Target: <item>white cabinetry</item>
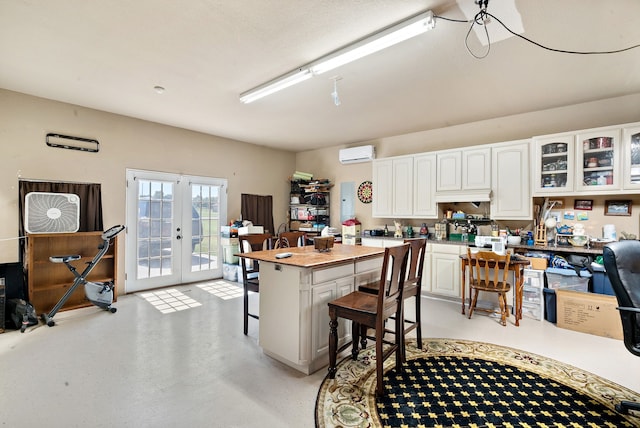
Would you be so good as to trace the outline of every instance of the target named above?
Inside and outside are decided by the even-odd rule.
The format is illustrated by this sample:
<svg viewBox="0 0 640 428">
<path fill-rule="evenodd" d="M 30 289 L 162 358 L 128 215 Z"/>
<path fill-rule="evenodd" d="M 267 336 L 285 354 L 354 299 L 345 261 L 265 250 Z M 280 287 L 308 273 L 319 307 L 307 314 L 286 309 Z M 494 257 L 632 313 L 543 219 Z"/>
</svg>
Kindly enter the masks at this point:
<svg viewBox="0 0 640 428">
<path fill-rule="evenodd" d="M 535 148 L 533 196 L 612 194 L 619 194 L 640 193 L 640 123 L 590 129 L 568 133 L 534 137 Z"/>
<path fill-rule="evenodd" d="M 371 238 L 363 237 L 361 241 L 361 245 L 366 246 L 384 248 L 389 247 L 398 246 L 403 244 L 403 239 L 397 238 L 399 239 L 395 239 Z"/>
<path fill-rule="evenodd" d="M 374 256 L 323 268 L 308 268 L 265 262 L 261 263 L 260 313 L 269 316 L 261 316 L 259 324 L 259 341 L 264 353 L 308 375 L 328 364 L 328 343 L 329 329 L 328 302 L 349 293 L 361 284 L 379 279 L 382 265 L 382 256 Z M 338 332 L 339 346 L 351 340 L 350 323 L 340 322 Z"/>
<path fill-rule="evenodd" d="M 390 157 L 386 159 L 377 159 L 372 162 L 372 180 L 373 184 L 372 213 L 373 217 L 393 217 L 393 188 L 392 184 L 393 170 L 393 161 Z"/>
<path fill-rule="evenodd" d="M 436 189 L 438 192 L 449 191 L 457 191 L 462 189 L 462 152 L 460 151 L 437 152 L 437 184 Z"/>
<path fill-rule="evenodd" d="M 312 318 L 311 323 L 312 331 L 311 340 L 312 358 L 316 359 L 328 354 L 328 344 L 329 328 L 327 303 L 331 301 L 350 293 L 354 288 L 353 277 L 349 277 L 320 284 L 313 284 L 311 290 L 311 314 Z M 338 330 L 338 337 L 341 342 L 348 340 L 351 334 L 350 327 L 350 323 L 339 323 Z"/>
<path fill-rule="evenodd" d="M 414 156 L 413 176 L 414 174 L 413 191 L 413 216 L 421 218 L 437 218 L 438 214 L 437 209 L 437 204 L 435 200 L 436 178 L 436 154 L 421 154 Z"/>
<path fill-rule="evenodd" d="M 620 128 L 604 128 L 597 130 L 580 132 L 577 136 L 576 159 L 576 191 L 581 192 L 595 192 L 617 190 L 621 189 L 620 158 Z"/>
<path fill-rule="evenodd" d="M 452 297 L 461 297 L 461 265 L 460 256 L 464 250 L 466 252 L 466 247 L 462 245 L 440 244 L 432 244 L 431 249 L 431 282 L 427 288 L 423 283 L 424 290 L 436 294 Z"/>
<path fill-rule="evenodd" d="M 522 140 L 492 145 L 492 184 L 491 217 L 495 219 L 532 219 L 532 213 L 529 174 L 529 156 L 530 144 L 528 140 Z"/>
<path fill-rule="evenodd" d="M 574 187 L 574 177 L 575 173 L 574 164 L 574 134 L 560 134 L 552 136 L 534 138 L 534 172 L 533 186 L 535 194 L 554 195 L 573 191 Z"/>
<path fill-rule="evenodd" d="M 623 185 L 625 189 L 633 189 L 640 190 L 640 125 L 625 127 L 622 133 L 622 146 L 624 163 L 623 174 Z"/>
<path fill-rule="evenodd" d="M 468 148 L 461 150 L 456 150 L 437 152 L 437 184 L 436 188 L 437 192 L 461 191 L 472 190 L 483 190 L 491 188 L 491 149 L 487 147 L 481 148 Z"/>
<path fill-rule="evenodd" d="M 435 155 L 425 155 L 405 156 L 375 160 L 372 167 L 373 187 L 373 199 L 372 216 L 379 218 L 437 218 L 437 205 L 434 199 L 435 181 Z"/>
<path fill-rule="evenodd" d="M 476 147 L 436 152 L 437 160 L 437 172 L 435 202 L 457 202 L 488 201 L 490 197 L 491 183 L 491 148 L 486 146 L 480 148 Z"/>
<path fill-rule="evenodd" d="M 477 149 L 467 149 L 463 151 L 462 164 L 462 190 L 478 190 L 489 189 L 491 186 L 491 149 L 486 147 Z"/>
<path fill-rule="evenodd" d="M 392 212 L 394 217 L 407 217 L 413 215 L 413 182 L 414 184 L 413 171 L 414 161 L 412 156 L 407 157 L 393 158 L 393 174 L 392 187 L 393 199 Z"/>
</svg>

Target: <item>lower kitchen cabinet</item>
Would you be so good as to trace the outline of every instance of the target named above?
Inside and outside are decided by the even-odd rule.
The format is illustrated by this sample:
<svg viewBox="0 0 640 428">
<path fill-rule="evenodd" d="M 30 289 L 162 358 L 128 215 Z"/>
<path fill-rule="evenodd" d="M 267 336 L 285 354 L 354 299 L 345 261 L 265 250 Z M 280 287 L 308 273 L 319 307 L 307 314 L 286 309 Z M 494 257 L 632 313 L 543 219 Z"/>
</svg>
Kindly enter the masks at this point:
<svg viewBox="0 0 640 428">
<path fill-rule="evenodd" d="M 461 261 L 459 256 L 466 251 L 466 246 L 462 245 L 438 244 L 431 244 L 431 250 L 430 277 L 431 281 L 429 287 L 425 287 L 423 281 L 423 290 L 435 294 L 451 297 L 461 297 Z M 425 260 L 425 272 L 427 266 Z"/>
<path fill-rule="evenodd" d="M 328 310 L 328 303 L 331 301 L 350 293 L 354 290 L 354 281 L 352 277 L 348 277 L 339 280 L 321 284 L 313 285 L 311 289 L 311 315 L 312 319 L 311 323 L 312 329 L 311 342 L 312 358 L 316 359 L 328 354 L 328 341 L 329 333 Z M 338 335 L 340 343 L 350 340 L 351 334 L 351 323 L 339 322 Z"/>
<path fill-rule="evenodd" d="M 328 302 L 351 292 L 360 284 L 379 279 L 382 265 L 382 255 L 324 267 L 302 267 L 273 263 L 262 262 L 260 272 L 260 298 L 259 342 L 265 354 L 282 362 L 306 374 L 310 374 L 327 365 L 329 361 L 328 349 L 329 327 Z M 338 347 L 351 340 L 351 323 L 340 318 L 338 326 Z"/>
</svg>

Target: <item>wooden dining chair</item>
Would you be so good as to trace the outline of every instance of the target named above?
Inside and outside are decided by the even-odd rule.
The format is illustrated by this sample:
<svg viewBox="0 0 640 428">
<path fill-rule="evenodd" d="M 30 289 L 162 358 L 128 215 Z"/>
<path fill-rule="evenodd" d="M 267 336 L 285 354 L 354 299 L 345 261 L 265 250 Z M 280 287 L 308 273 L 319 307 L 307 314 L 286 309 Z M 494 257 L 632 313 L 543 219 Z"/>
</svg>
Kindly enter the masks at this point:
<svg viewBox="0 0 640 428">
<path fill-rule="evenodd" d="M 255 314 L 249 312 L 249 301 L 248 296 L 249 292 L 259 293 L 259 260 L 241 259 L 241 264 L 244 295 L 244 334 L 247 335 L 248 329 L 248 317 L 259 319 L 259 315 Z M 271 249 L 272 245 L 272 235 L 268 233 L 262 234 L 252 234 L 239 236 L 239 243 L 240 253 L 246 253 L 252 251 L 260 251 L 264 249 Z"/>
<path fill-rule="evenodd" d="M 329 345 L 329 378 L 335 378 L 336 370 L 336 361 L 338 352 L 347 347 L 349 343 L 343 345 L 341 349 L 338 349 L 338 318 L 344 318 L 352 321 L 352 358 L 357 360 L 359 337 L 361 328 L 375 328 L 375 337 L 376 373 L 377 377 L 376 392 L 378 396 L 384 395 L 383 376 L 383 361 L 395 352 L 397 370 L 402 372 L 402 347 L 400 342 L 403 336 L 402 294 L 404 285 L 409 248 L 409 244 L 404 244 L 400 246 L 386 248 L 384 254 L 379 289 L 383 291 L 376 294 L 367 293 L 357 290 L 328 303 L 330 320 Z M 383 350 L 383 339 L 385 332 L 385 320 L 395 315 L 394 331 L 396 341 L 387 348 Z"/>
<path fill-rule="evenodd" d="M 307 238 L 305 232 L 295 231 L 291 231 L 289 232 L 283 232 L 279 234 L 276 246 L 279 248 L 285 248 L 292 247 L 305 246 Z"/>
<path fill-rule="evenodd" d="M 425 255 L 426 251 L 426 239 L 421 238 L 419 239 L 407 239 L 403 241 L 410 245 L 408 260 L 408 268 L 403 290 L 403 298 L 404 302 L 411 297 L 415 297 L 415 316 L 414 320 L 404 318 L 404 327 L 402 343 L 402 350 L 403 362 L 406 361 L 405 342 L 404 337 L 413 330 L 416 330 L 417 342 L 417 348 L 422 349 L 421 309 L 421 289 Z M 379 281 L 358 286 L 361 291 L 377 294 L 379 287 Z M 365 349 L 367 337 L 363 335 L 361 337 L 361 346 Z"/>
<path fill-rule="evenodd" d="M 511 289 L 511 285 L 507 282 L 509 272 L 508 267 L 510 262 L 511 254 L 509 253 L 502 255 L 489 251 L 480 251 L 474 254 L 467 247 L 467 255 L 469 262 L 469 284 L 472 296 L 468 317 L 470 319 L 475 309 L 480 291 L 497 293 L 500 307 L 501 324 L 506 327 L 506 321 L 509 316 L 509 311 L 506 297 L 506 293 Z M 496 312 L 492 310 L 488 312 Z"/>
</svg>

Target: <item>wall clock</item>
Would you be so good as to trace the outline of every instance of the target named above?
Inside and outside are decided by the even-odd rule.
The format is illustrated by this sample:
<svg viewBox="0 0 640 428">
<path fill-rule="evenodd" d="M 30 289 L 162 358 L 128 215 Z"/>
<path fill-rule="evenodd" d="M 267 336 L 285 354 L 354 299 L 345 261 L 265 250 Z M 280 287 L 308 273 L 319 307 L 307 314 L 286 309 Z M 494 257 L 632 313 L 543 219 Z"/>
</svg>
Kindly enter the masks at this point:
<svg viewBox="0 0 640 428">
<path fill-rule="evenodd" d="M 359 185 L 357 195 L 358 193 L 358 199 L 363 203 L 367 204 L 372 202 L 372 182 L 370 181 L 364 181 Z"/>
</svg>

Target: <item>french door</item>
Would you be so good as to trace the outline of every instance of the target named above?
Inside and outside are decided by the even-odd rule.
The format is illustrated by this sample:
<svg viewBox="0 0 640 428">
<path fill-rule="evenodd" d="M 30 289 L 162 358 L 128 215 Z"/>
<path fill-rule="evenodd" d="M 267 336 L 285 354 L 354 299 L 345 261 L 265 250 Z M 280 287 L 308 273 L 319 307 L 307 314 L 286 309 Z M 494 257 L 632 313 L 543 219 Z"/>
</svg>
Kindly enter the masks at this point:
<svg viewBox="0 0 640 428">
<path fill-rule="evenodd" d="M 220 224 L 226 224 L 226 180 L 138 170 L 127 170 L 127 232 L 125 253 L 126 263 L 125 292 L 133 292 L 177 284 L 222 277 L 222 253 L 220 237 Z"/>
</svg>

